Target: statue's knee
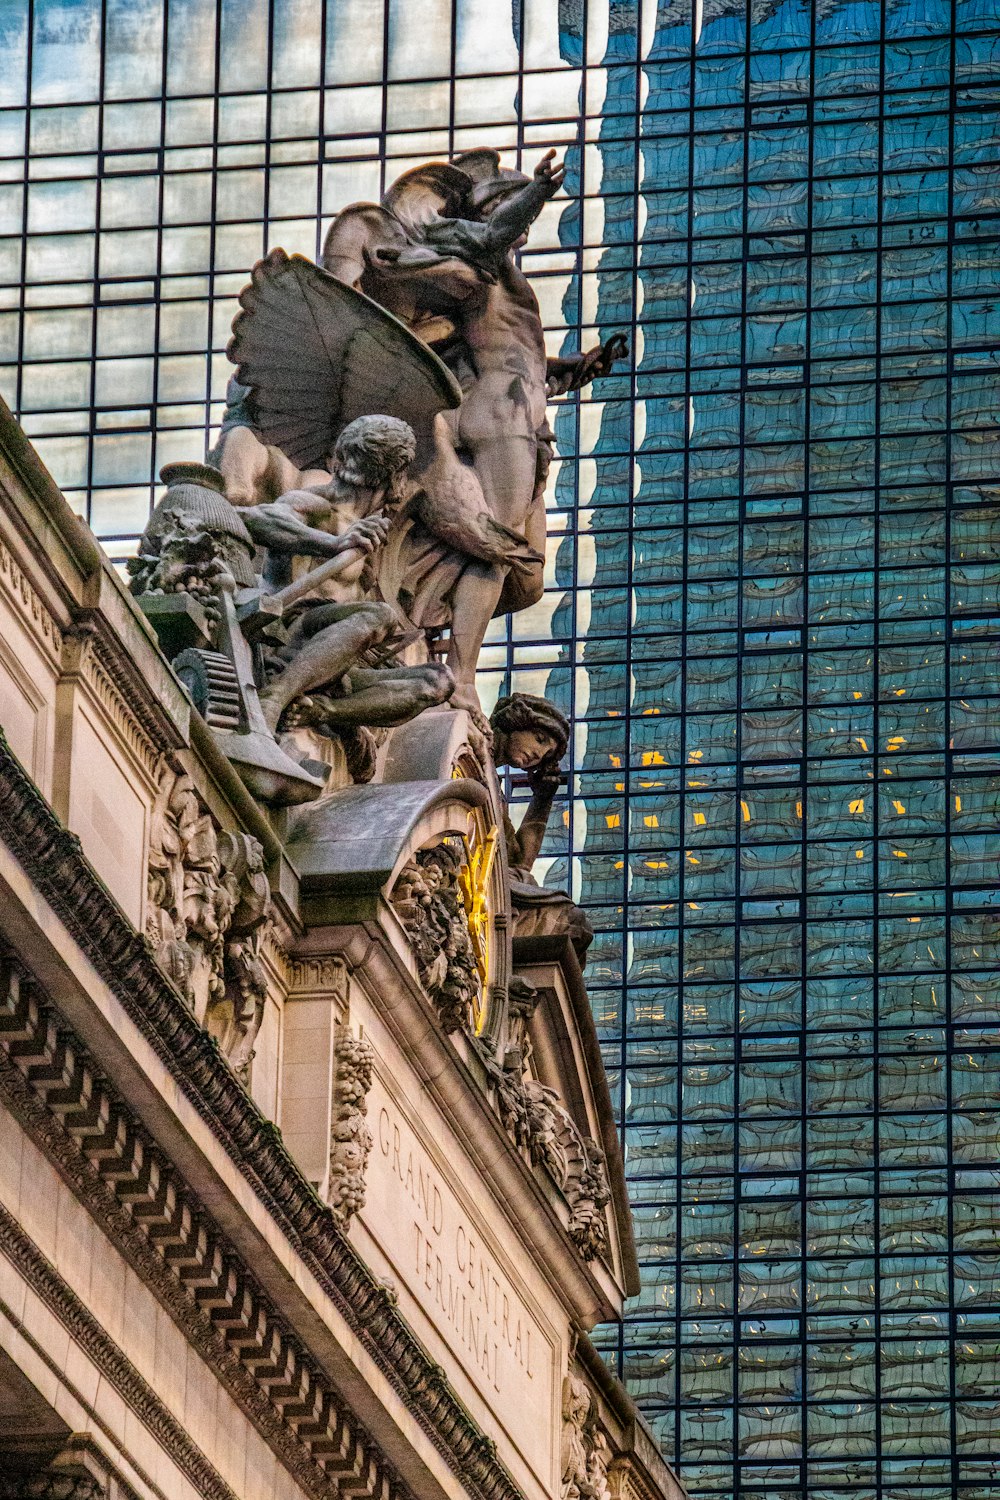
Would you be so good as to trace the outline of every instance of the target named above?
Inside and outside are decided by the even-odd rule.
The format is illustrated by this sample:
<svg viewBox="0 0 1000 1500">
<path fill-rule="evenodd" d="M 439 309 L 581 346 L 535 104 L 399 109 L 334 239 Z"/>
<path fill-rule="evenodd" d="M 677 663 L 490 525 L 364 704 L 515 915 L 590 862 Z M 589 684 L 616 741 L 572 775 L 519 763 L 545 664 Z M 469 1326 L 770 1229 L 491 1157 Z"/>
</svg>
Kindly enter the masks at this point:
<svg viewBox="0 0 1000 1500">
<path fill-rule="evenodd" d="M 376 601 L 366 601 L 364 605 L 364 613 L 372 628 L 384 636 L 389 634 L 395 627 L 397 623 L 397 614 L 391 605 Z"/>
<path fill-rule="evenodd" d="M 447 701 L 454 691 L 455 679 L 449 668 L 445 664 L 431 663 L 420 668 L 417 691 L 423 708 L 435 707 Z"/>
</svg>

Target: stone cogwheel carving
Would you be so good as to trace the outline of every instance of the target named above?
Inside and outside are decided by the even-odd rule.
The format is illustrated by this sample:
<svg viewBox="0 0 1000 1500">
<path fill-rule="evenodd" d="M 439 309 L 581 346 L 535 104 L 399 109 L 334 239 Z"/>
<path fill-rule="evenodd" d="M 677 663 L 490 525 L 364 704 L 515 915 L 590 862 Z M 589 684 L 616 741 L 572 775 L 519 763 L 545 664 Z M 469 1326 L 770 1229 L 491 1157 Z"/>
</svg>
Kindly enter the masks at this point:
<svg viewBox="0 0 1000 1500">
<path fill-rule="evenodd" d="M 437 1009 L 444 1031 L 451 1032 L 470 1027 L 479 1009 L 482 983 L 463 893 L 462 874 L 466 862 L 462 849 L 444 842 L 430 849 L 419 851 L 401 870 L 390 898 L 412 944 L 420 977 Z"/>
<path fill-rule="evenodd" d="M 152 814 L 148 875 L 146 933 L 159 968 L 172 980 L 200 1022 L 216 1036 L 229 1063 L 245 1082 L 266 999 L 266 978 L 261 960 L 270 898 L 269 883 L 263 867 L 263 850 L 258 840 L 244 833 L 220 833 L 201 803 L 190 776 L 164 766 Z"/>
<path fill-rule="evenodd" d="M 344 1027 L 339 1027 L 336 1044 L 336 1070 L 333 1101 L 333 1119 L 331 1136 L 329 1204 L 344 1226 L 364 1206 L 366 1194 L 365 1177 L 367 1161 L 373 1142 L 373 1136 L 367 1121 L 367 1097 L 372 1081 L 373 1050 L 366 1038 L 354 1035 Z"/>
</svg>

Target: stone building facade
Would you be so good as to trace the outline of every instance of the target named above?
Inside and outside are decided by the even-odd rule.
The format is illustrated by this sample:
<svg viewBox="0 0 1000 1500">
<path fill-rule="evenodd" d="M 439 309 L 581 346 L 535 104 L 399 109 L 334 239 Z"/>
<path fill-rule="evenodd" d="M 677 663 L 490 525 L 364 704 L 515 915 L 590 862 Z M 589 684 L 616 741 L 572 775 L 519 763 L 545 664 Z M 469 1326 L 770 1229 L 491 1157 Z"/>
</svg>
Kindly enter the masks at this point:
<svg viewBox="0 0 1000 1500">
<path fill-rule="evenodd" d="M 381 620 L 370 591 L 299 632 L 270 676 L 259 666 L 264 592 L 230 545 L 254 519 L 223 496 L 233 468 L 175 473 L 146 533 L 130 590 L 66 502 L 5 407 L 0 415 L 0 1495 L 123 1500 L 359 1500 L 678 1499 L 682 1493 L 636 1410 L 589 1344 L 588 1329 L 619 1315 L 638 1278 L 620 1151 L 581 968 L 589 932 L 570 899 L 532 886 L 529 866 L 553 796 L 537 777 L 533 813 L 515 834 L 499 793 L 495 762 L 530 765 L 524 736 L 536 735 L 555 781 L 562 722 L 541 700 L 512 701 L 490 729 L 474 705 L 454 707 L 455 680 L 430 654 L 350 667 L 333 700 L 295 697 L 292 715 L 268 714 L 268 696 L 335 619 Z M 419 686 L 403 720 L 355 732 L 342 716 L 373 684 L 386 697 Z M 281 553 L 273 530 L 248 545 L 266 567 Z M 351 536 L 388 548 L 384 533 L 352 524 Z"/>
</svg>

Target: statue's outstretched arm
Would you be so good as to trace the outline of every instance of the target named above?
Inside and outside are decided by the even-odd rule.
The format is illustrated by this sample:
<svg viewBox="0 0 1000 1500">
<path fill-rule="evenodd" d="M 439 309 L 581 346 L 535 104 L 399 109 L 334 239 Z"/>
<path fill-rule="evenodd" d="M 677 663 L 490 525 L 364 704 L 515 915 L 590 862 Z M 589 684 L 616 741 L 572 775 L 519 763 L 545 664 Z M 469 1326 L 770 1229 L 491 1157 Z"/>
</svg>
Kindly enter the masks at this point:
<svg viewBox="0 0 1000 1500">
<path fill-rule="evenodd" d="M 279 503 L 251 506 L 241 511 L 240 515 L 256 544 L 274 553 L 321 557 L 332 557 L 358 545 L 358 537 L 347 533 L 337 536 L 310 526 L 300 520 L 286 507 Z"/>
<path fill-rule="evenodd" d="M 565 177 L 565 164 L 554 164 L 555 150 L 549 150 L 536 167 L 533 180 L 501 200 L 490 216 L 488 222 L 488 237 L 495 247 L 509 249 L 527 232 L 545 204 L 561 187 Z"/>
<path fill-rule="evenodd" d="M 551 397 L 584 388 L 595 379 L 610 373 L 614 363 L 627 358 L 630 349 L 624 334 L 615 334 L 603 343 L 587 351 L 564 356 L 549 356 L 547 360 L 547 394 Z"/>
</svg>

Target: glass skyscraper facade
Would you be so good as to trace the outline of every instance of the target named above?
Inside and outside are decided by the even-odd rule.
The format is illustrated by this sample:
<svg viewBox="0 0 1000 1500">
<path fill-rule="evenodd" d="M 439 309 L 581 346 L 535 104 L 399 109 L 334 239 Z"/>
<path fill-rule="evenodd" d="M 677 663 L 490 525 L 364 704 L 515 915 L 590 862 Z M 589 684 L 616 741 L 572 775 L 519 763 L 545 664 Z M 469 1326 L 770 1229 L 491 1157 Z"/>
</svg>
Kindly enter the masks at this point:
<svg viewBox="0 0 1000 1500">
<path fill-rule="evenodd" d="M 1000 655 L 1000 125 L 1000 0 L 513 0 L 155 0 L 0 0 L 0 388 L 64 488 L 116 556 L 142 528 L 162 462 L 200 455 L 222 411 L 227 329 L 249 265 L 273 244 L 315 256 L 329 215 L 418 160 L 491 144 L 527 165 L 552 145 L 567 153 L 569 192 L 546 207 L 525 255 L 558 353 L 625 330 L 633 364 L 556 408 L 548 587 L 543 603 L 495 629 L 483 657 L 483 700 L 511 687 L 548 694 L 576 720 L 564 816 L 540 867 L 547 884 L 568 884 L 597 929 L 588 976 L 624 1134 L 645 1286 L 624 1327 L 602 1337 L 693 1493 L 753 1500 L 990 1500 L 1000 1492 Z"/>
</svg>

